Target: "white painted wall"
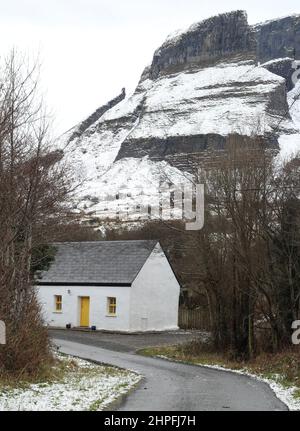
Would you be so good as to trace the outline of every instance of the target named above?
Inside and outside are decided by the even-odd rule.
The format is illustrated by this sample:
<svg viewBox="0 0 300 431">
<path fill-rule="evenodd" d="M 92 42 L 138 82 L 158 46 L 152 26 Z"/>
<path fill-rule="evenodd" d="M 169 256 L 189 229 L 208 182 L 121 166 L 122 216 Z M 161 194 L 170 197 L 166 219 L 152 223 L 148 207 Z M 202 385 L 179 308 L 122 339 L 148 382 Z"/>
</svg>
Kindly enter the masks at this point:
<svg viewBox="0 0 300 431">
<path fill-rule="evenodd" d="M 42 307 L 44 322 L 50 326 L 61 327 L 65 327 L 69 322 L 74 326 L 80 326 L 80 297 L 85 296 L 90 296 L 90 326 L 95 325 L 98 329 L 102 329 L 120 331 L 129 331 L 129 317 L 130 291 L 131 287 L 113 287 L 91 286 L 37 286 L 38 298 Z M 113 317 L 107 315 L 107 297 L 117 297 L 117 315 Z M 55 295 L 62 295 L 62 312 L 55 312 Z"/>
<path fill-rule="evenodd" d="M 178 311 L 180 287 L 164 253 L 158 243 L 134 281 L 131 287 L 73 286 L 37 286 L 38 299 L 41 304 L 45 323 L 54 327 L 65 327 L 69 322 L 73 326 L 80 326 L 80 297 L 90 297 L 90 326 L 95 325 L 99 330 L 124 331 L 156 331 L 178 329 Z M 107 297 L 117 297 L 117 314 L 113 317 L 107 315 Z M 55 312 L 55 295 L 62 295 L 62 312 Z"/>
<path fill-rule="evenodd" d="M 132 285 L 130 300 L 130 330 L 133 331 L 169 330 L 178 328 L 178 314 L 180 286 L 161 247 L 157 244 Z"/>
</svg>

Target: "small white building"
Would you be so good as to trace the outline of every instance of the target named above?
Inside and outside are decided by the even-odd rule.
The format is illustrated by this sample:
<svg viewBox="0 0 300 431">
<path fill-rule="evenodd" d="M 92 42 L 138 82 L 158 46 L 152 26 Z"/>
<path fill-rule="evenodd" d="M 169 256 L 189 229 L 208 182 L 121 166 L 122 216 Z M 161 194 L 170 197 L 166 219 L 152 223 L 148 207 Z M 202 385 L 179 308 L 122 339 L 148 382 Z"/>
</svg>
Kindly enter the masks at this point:
<svg viewBox="0 0 300 431">
<path fill-rule="evenodd" d="M 42 272 L 41 277 L 36 283 L 38 298 L 42 307 L 43 315 L 46 324 L 52 327 L 65 327 L 69 324 L 73 327 L 90 327 L 95 326 L 97 330 L 124 331 L 128 332 L 173 330 L 178 328 L 178 313 L 180 286 L 168 261 L 158 241 L 109 241 L 62 243 L 52 244 L 56 249 L 55 259 L 47 271 Z"/>
</svg>

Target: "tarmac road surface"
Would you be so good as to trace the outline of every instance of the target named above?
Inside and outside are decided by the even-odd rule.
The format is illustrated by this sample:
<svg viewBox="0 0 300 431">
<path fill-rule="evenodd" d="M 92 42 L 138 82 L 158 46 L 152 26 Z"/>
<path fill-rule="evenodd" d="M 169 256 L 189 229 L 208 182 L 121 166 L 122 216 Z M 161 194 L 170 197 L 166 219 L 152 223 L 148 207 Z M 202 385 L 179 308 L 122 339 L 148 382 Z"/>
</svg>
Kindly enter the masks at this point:
<svg viewBox="0 0 300 431">
<path fill-rule="evenodd" d="M 70 330 L 67 335 L 68 339 L 66 341 L 65 331 L 55 331 L 53 340 L 61 352 L 72 355 L 132 370 L 144 376 L 144 378 L 136 390 L 131 392 L 119 406 L 113 406 L 114 410 L 125 411 L 220 411 L 224 410 L 245 411 L 271 411 L 288 410 L 287 406 L 280 401 L 268 385 L 246 376 L 224 371 L 215 370 L 204 367 L 173 362 L 162 359 L 146 357 L 137 354 L 133 351 L 125 351 L 121 348 L 117 352 L 117 342 L 114 346 L 114 351 L 99 346 L 99 338 L 87 337 L 86 343 L 78 342 L 85 334 L 81 334 L 79 338 Z"/>
</svg>

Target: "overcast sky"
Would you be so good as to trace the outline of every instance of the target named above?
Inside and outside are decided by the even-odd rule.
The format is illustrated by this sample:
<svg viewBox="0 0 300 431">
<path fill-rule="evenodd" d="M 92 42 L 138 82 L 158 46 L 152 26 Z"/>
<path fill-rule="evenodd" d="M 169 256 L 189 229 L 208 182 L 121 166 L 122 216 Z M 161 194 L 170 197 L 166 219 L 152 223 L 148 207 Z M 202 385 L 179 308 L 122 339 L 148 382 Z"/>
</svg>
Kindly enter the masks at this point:
<svg viewBox="0 0 300 431">
<path fill-rule="evenodd" d="M 42 63 L 42 83 L 45 90 L 47 103 L 55 118 L 55 134 L 62 133 L 84 118 L 102 104 L 119 93 L 122 87 L 126 87 L 127 95 L 133 91 L 145 66 L 151 62 L 153 52 L 164 40 L 169 33 L 213 15 L 230 10 L 243 9 L 247 11 L 249 22 L 253 23 L 294 13 L 300 13 L 299 0 L 226 0 L 153 0 L 149 1 L 137 0 L 0 0 L 0 53 L 3 54 L 14 45 L 34 56 L 39 52 Z"/>
</svg>

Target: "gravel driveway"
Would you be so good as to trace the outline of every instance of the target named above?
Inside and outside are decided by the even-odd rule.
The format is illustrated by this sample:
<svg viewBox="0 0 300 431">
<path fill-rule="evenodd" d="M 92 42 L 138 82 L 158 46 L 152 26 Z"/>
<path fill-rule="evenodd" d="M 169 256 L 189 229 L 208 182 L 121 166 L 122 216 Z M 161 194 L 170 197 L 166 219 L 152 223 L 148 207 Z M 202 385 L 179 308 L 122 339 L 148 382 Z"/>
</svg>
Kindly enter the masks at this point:
<svg viewBox="0 0 300 431">
<path fill-rule="evenodd" d="M 184 331 L 182 330 L 158 333 L 142 333 L 136 334 L 113 333 L 96 331 L 62 330 L 55 330 L 51 329 L 49 331 L 51 338 L 56 338 L 75 341 L 84 344 L 88 344 L 104 348 L 115 351 L 126 352 L 134 352 L 142 348 L 162 345 L 183 343 L 191 340 L 197 337 L 205 336 L 205 333 L 198 331 Z"/>
<path fill-rule="evenodd" d="M 268 385 L 251 378 L 229 372 L 210 369 L 203 367 L 172 362 L 161 359 L 140 356 L 133 352 L 137 348 L 146 347 L 145 342 L 149 343 L 166 340 L 172 342 L 173 333 L 170 339 L 168 334 L 153 334 L 153 338 L 144 335 L 128 336 L 112 334 L 95 334 L 71 331 L 51 331 L 51 336 L 55 336 L 54 340 L 62 352 L 84 358 L 118 366 L 135 371 L 144 376 L 143 380 L 136 391 L 132 392 L 117 410 L 134 411 L 186 411 L 259 410 L 268 411 L 287 410 L 286 406 L 278 399 Z M 100 347 L 101 343 L 105 348 Z"/>
</svg>

